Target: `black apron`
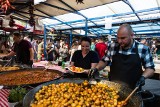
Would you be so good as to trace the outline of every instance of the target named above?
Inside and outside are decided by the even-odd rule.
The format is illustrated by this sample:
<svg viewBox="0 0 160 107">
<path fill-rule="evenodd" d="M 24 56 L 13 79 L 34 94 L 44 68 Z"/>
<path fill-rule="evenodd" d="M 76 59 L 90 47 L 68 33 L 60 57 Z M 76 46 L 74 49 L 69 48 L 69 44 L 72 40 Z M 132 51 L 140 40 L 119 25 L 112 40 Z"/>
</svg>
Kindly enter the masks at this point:
<svg viewBox="0 0 160 107">
<path fill-rule="evenodd" d="M 112 62 L 110 70 L 110 74 L 109 79 L 112 81 L 118 81 L 126 84 L 130 87 L 128 88 L 134 89 L 136 84 L 136 83 L 139 79 L 142 74 L 142 71 L 141 60 L 138 53 L 138 48 L 137 43 L 135 43 L 135 47 L 136 47 L 134 51 L 136 54 L 125 55 L 123 54 L 118 53 L 120 47 L 119 45 L 117 49 L 116 50 L 115 56 L 114 54 L 112 57 Z"/>
</svg>

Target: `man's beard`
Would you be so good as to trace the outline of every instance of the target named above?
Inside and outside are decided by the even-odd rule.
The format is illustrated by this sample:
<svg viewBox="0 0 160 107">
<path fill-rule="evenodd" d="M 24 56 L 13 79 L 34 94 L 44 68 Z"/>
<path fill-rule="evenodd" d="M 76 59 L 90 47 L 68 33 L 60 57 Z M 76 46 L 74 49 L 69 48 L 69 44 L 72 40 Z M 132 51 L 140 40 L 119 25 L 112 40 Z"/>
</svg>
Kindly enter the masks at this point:
<svg viewBox="0 0 160 107">
<path fill-rule="evenodd" d="M 126 49 L 130 48 L 130 41 L 129 44 L 120 45 L 120 46 L 122 49 Z"/>
</svg>

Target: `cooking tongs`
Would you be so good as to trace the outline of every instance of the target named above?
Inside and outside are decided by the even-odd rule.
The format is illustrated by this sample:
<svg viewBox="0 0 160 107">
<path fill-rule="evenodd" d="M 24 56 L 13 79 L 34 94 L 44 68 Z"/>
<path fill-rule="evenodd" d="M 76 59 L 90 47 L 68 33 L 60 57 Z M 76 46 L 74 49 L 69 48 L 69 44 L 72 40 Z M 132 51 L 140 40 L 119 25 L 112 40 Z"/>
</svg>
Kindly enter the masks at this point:
<svg viewBox="0 0 160 107">
<path fill-rule="evenodd" d="M 88 81 L 90 82 L 97 81 L 95 82 L 100 82 L 101 80 L 101 78 L 99 76 L 99 72 L 95 72 L 97 73 L 93 73 L 95 74 L 90 76 L 89 74 L 88 77 Z"/>
<path fill-rule="evenodd" d="M 10 66 L 12 62 L 12 58 L 11 57 L 3 67 Z"/>
</svg>

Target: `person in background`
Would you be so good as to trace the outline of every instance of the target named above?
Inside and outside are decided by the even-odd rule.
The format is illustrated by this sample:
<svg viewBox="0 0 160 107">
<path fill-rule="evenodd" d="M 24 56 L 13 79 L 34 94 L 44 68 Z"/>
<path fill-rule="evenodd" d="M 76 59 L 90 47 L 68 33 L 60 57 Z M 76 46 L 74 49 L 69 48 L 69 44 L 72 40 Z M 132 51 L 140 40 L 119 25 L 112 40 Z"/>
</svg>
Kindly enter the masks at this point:
<svg viewBox="0 0 160 107">
<path fill-rule="evenodd" d="M 33 39 L 31 43 L 34 51 L 34 60 L 37 61 L 38 57 L 37 59 L 38 46 L 38 41 L 35 39 Z"/>
<path fill-rule="evenodd" d="M 139 87 L 143 86 L 145 83 L 145 79 L 150 77 L 154 74 L 155 68 L 154 70 L 154 65 L 152 55 L 151 55 L 149 47 L 134 40 L 133 38 L 134 34 L 132 29 L 130 25 L 126 24 L 122 24 L 124 25 L 121 25 L 117 32 L 117 41 L 116 43 L 112 43 L 108 48 L 107 54 L 106 55 L 98 64 L 95 68 L 90 70 L 89 75 L 90 76 L 91 76 L 95 73 L 103 69 L 108 65 L 109 65 L 111 61 L 110 71 L 109 80 L 122 83 L 133 89 L 138 86 Z M 142 66 L 144 67 L 144 71 L 142 70 Z"/>
<path fill-rule="evenodd" d="M 25 40 L 29 41 L 30 43 L 31 39 L 30 41 L 29 36 L 25 36 L 24 39 Z"/>
<path fill-rule="evenodd" d="M 97 44 L 95 46 L 95 50 L 98 54 L 100 59 L 100 61 L 105 54 L 107 50 L 107 46 L 104 41 L 104 38 L 100 37 L 102 38 L 99 38 L 99 40 Z"/>
<path fill-rule="evenodd" d="M 155 54 L 156 52 L 157 58 L 159 61 L 160 59 L 160 40 L 157 40 L 156 43 Z"/>
<path fill-rule="evenodd" d="M 11 50 L 10 51 L 11 48 L 9 44 L 8 45 L 8 41 L 4 41 L 1 46 L 1 52 L 5 54 L 8 54 Z"/>
<path fill-rule="evenodd" d="M 99 59 L 98 55 L 95 51 L 91 51 L 90 49 L 91 43 L 91 39 L 88 37 L 83 37 L 81 40 L 81 50 L 78 50 L 74 52 L 71 62 L 71 66 L 73 66 L 80 67 L 84 69 L 88 69 L 95 68 L 99 61 Z"/>
<path fill-rule="evenodd" d="M 69 51 L 70 56 L 70 60 L 69 61 L 71 62 L 72 57 L 74 53 L 78 48 L 78 44 L 75 40 L 75 43 L 74 41 Z"/>
<path fill-rule="evenodd" d="M 78 50 L 81 50 L 81 41 L 77 41 L 78 45 Z"/>
<path fill-rule="evenodd" d="M 59 42 L 60 46 L 59 48 L 61 48 L 63 46 L 64 42 L 63 40 L 60 40 L 60 44 Z"/>
<path fill-rule="evenodd" d="M 151 45 L 151 49 L 150 49 L 153 56 L 153 59 L 157 60 L 156 49 L 155 41 L 153 40 Z"/>
<path fill-rule="evenodd" d="M 91 50 L 94 51 L 95 51 L 95 42 L 92 38 L 91 42 L 92 40 L 91 45 Z"/>
<path fill-rule="evenodd" d="M 38 47 L 38 51 L 37 55 L 38 61 L 41 61 L 42 59 L 42 54 L 44 53 L 43 49 L 44 51 L 44 40 L 43 39 L 39 41 Z"/>
<path fill-rule="evenodd" d="M 58 60 L 59 58 L 59 53 L 60 45 L 56 44 L 59 42 L 54 42 L 52 45 L 53 50 L 54 48 L 55 56 L 54 61 Z"/>
<path fill-rule="evenodd" d="M 67 61 L 68 49 L 66 45 L 67 44 L 63 44 L 61 48 L 59 50 L 60 55 L 62 58 L 65 63 Z"/>
<path fill-rule="evenodd" d="M 140 42 L 145 45 L 147 46 L 147 41 L 144 37 L 143 40 L 142 38 Z"/>
<path fill-rule="evenodd" d="M 49 44 L 48 42 L 47 49 L 47 53 L 48 59 L 46 60 L 50 61 L 54 61 L 56 57 L 55 54 L 56 53 L 53 47 L 52 46 L 53 43 L 51 41 Z"/>
<path fill-rule="evenodd" d="M 55 40 L 57 41 L 53 44 L 57 47 L 58 51 L 59 51 L 60 48 L 62 43 L 63 43 L 62 41 L 61 45 L 59 40 Z"/>
<path fill-rule="evenodd" d="M 4 57 L 10 57 L 16 55 L 16 62 L 21 64 L 25 64 L 31 67 L 33 63 L 34 52 L 31 44 L 29 41 L 22 39 L 21 35 L 19 34 L 21 33 L 13 33 L 13 39 L 14 41 L 13 48 L 10 53 L 9 53 Z"/>
</svg>

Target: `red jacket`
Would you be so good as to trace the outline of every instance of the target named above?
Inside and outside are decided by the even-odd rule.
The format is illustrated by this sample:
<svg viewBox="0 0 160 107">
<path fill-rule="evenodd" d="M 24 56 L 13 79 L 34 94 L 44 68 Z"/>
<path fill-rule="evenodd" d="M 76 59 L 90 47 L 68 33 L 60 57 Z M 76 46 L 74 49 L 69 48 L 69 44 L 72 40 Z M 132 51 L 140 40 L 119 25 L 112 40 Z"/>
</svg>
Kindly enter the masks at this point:
<svg viewBox="0 0 160 107">
<path fill-rule="evenodd" d="M 103 56 L 104 56 L 106 51 L 107 51 L 107 45 L 104 43 L 97 43 L 95 46 L 95 50 L 98 54 L 100 59 L 101 60 Z"/>
</svg>

